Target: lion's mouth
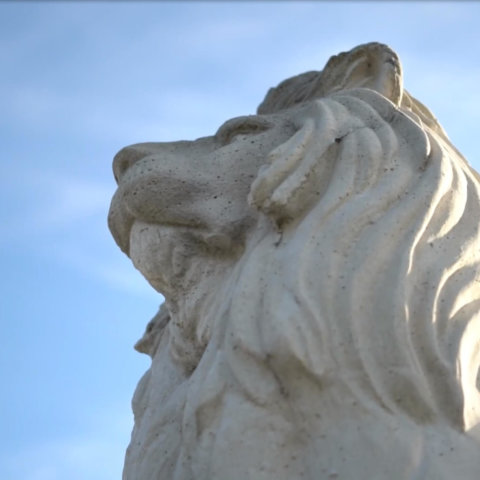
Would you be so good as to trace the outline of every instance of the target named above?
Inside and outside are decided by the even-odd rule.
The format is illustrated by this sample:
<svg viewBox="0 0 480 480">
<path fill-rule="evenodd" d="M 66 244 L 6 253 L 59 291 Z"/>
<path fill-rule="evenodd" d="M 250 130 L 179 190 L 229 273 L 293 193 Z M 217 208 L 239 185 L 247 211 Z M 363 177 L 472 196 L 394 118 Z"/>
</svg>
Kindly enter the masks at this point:
<svg viewBox="0 0 480 480">
<path fill-rule="evenodd" d="M 148 153 L 137 148 L 125 147 L 116 154 L 113 160 L 113 171 L 118 187 L 112 199 L 108 216 L 108 226 L 116 242 L 123 252 L 129 256 L 130 242 L 130 234 L 135 218 L 128 208 L 125 196 L 125 192 L 122 186 L 122 179 L 129 168 L 139 161 L 143 159 Z"/>
<path fill-rule="evenodd" d="M 190 205 L 194 203 L 194 199 L 188 197 L 188 193 L 181 194 L 185 207 L 179 205 L 180 203 L 168 188 L 162 188 L 162 183 L 168 183 L 169 179 L 158 179 L 154 184 L 147 178 L 137 179 L 136 186 L 121 184 L 113 196 L 108 216 L 108 224 L 113 237 L 120 248 L 127 256 L 131 257 L 132 230 L 136 222 L 164 229 L 171 229 L 180 233 L 189 232 L 194 235 L 208 230 L 199 217 L 193 213 Z M 189 193 L 195 192 L 195 188 L 191 188 Z"/>
<path fill-rule="evenodd" d="M 187 217 L 175 216 L 174 212 L 170 212 L 167 206 L 159 205 L 158 209 L 152 211 L 148 209 L 144 210 L 136 208 L 136 205 L 130 201 L 129 196 L 121 187 L 115 193 L 112 199 L 108 217 L 108 225 L 113 237 L 120 248 L 127 256 L 131 257 L 132 228 L 138 223 L 180 231 L 184 231 L 188 230 L 192 232 L 198 231 L 202 231 L 204 228 L 202 224 L 194 219 Z M 168 202 L 161 202 L 165 204 Z"/>
<path fill-rule="evenodd" d="M 114 157 L 114 174 L 117 181 L 118 187 L 112 199 L 108 217 L 108 225 L 116 242 L 124 253 L 130 256 L 131 231 L 136 220 L 156 225 L 197 228 L 201 226 L 193 215 L 179 215 L 178 205 L 194 203 L 189 196 L 194 195 L 197 189 L 191 184 L 187 192 L 183 187 L 181 180 L 170 176 L 164 171 L 162 159 L 153 157 L 147 152 L 127 147 Z M 187 208 L 183 209 L 188 212 Z"/>
<path fill-rule="evenodd" d="M 113 237 L 120 248 L 125 254 L 129 255 L 130 241 L 130 234 L 135 218 L 129 211 L 124 201 L 122 201 L 122 193 L 120 189 L 117 189 L 112 199 L 108 216 L 108 225 Z"/>
</svg>

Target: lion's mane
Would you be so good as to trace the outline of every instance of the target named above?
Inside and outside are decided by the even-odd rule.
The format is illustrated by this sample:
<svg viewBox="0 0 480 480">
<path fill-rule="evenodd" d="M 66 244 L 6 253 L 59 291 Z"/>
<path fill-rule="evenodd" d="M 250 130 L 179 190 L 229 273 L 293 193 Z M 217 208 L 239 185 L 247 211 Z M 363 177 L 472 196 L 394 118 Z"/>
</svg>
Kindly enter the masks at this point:
<svg viewBox="0 0 480 480">
<path fill-rule="evenodd" d="M 248 278 L 256 287 L 248 287 L 251 315 L 242 314 L 242 319 L 252 319 L 252 324 L 246 328 L 243 320 L 232 319 L 234 331 L 241 322 L 242 340 L 258 355 L 281 356 L 298 362 L 321 382 L 330 375 L 342 377 L 357 400 L 373 400 L 389 412 L 407 414 L 419 422 L 445 421 L 462 431 L 478 423 L 479 405 L 478 375 L 480 362 L 480 293 L 479 178 L 459 153 L 439 134 L 429 128 L 409 109 L 397 107 L 374 91 L 357 88 L 314 101 L 313 114 L 296 136 L 270 154 L 270 167 L 262 171 L 252 186 L 250 201 L 278 223 L 282 238 L 270 253 L 268 242 L 261 245 L 259 254 L 275 263 L 279 274 L 270 276 L 260 271 L 269 260 L 264 260 Z M 276 376 L 282 378 L 281 361 Z M 286 163 L 295 166 L 289 172 Z"/>
</svg>

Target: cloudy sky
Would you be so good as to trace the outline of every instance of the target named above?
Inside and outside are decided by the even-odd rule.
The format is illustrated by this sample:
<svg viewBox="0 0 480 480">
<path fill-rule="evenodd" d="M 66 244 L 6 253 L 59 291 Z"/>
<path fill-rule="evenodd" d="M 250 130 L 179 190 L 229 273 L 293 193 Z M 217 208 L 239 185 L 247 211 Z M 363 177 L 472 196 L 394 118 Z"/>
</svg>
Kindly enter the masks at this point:
<svg viewBox="0 0 480 480">
<path fill-rule="evenodd" d="M 191 139 L 213 133 L 226 118 L 254 112 L 268 88 L 289 76 L 309 70 L 321 70 L 329 56 L 369 41 L 386 42 L 399 53 L 404 67 L 406 88 L 435 113 L 453 141 L 475 167 L 480 168 L 478 145 L 480 117 L 480 3 L 468 2 L 209 2 L 4 2 L 0 2 L 0 210 L 1 220 L 0 251 L 2 268 L 0 313 L 4 341 L 0 350 L 2 387 L 0 410 L 0 479 L 5 480 L 120 480 L 124 453 L 132 426 L 130 399 L 138 379 L 148 367 L 148 359 L 131 348 L 162 300 L 134 269 L 111 238 L 106 225 L 107 211 L 115 186 L 111 172 L 111 158 L 122 146 L 142 141 Z"/>
</svg>

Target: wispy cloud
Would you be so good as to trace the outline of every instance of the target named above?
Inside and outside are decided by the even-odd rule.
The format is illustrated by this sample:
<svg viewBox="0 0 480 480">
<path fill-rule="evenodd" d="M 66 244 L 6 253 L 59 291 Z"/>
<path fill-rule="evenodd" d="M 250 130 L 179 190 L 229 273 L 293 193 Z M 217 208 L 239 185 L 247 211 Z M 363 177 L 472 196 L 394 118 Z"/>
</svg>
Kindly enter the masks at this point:
<svg viewBox="0 0 480 480">
<path fill-rule="evenodd" d="M 2 461 L 5 466 L 5 471 L 1 477 L 8 479 L 23 480 L 62 480 L 66 479 L 73 480 L 118 480 L 121 476 L 121 455 L 124 445 L 114 445 L 111 439 L 107 440 L 84 438 L 63 438 L 31 447 Z"/>
<path fill-rule="evenodd" d="M 14 453 L 10 452 L 3 453 L 0 457 L 0 475 L 1 479 L 30 480 L 120 480 L 123 463 L 123 459 L 133 422 L 132 416 L 124 404 L 121 409 L 115 405 L 104 411 L 98 412 L 89 422 L 89 427 L 85 432 L 73 434 L 70 436 L 46 439 L 40 442 L 31 444 L 23 449 Z"/>
<path fill-rule="evenodd" d="M 82 249 L 78 246 L 66 244 L 56 249 L 55 253 L 55 257 L 57 261 L 103 283 L 109 287 L 127 293 L 139 296 L 160 303 L 163 301 L 163 297 L 150 286 L 145 278 L 135 269 L 130 261 L 127 257 L 114 254 L 115 247 L 112 242 L 110 255 L 100 255 L 87 249 Z"/>
<path fill-rule="evenodd" d="M 17 169 L 4 167 L 2 174 L 2 190 L 1 194 L 5 199 L 3 203 L 7 214 L 3 220 L 4 233 L 1 238 L 2 244 L 11 241 L 19 241 L 26 238 L 41 240 L 41 235 L 54 233 L 66 228 L 76 227 L 80 221 L 100 215 L 105 220 L 113 190 L 112 186 L 86 178 L 80 178 L 64 175 L 58 172 L 32 168 Z"/>
<path fill-rule="evenodd" d="M 107 229 L 107 213 L 113 190 L 110 185 L 86 178 L 78 178 L 51 171 L 29 168 L 21 171 L 5 171 L 3 178 L 5 186 L 1 194 L 6 197 L 3 206 L 8 213 L 3 220 L 3 231 L 0 242 L 3 247 L 22 245 L 24 249 L 68 267 L 116 290 L 150 299 L 161 300 L 160 296 L 134 268 L 131 263 L 116 247 Z M 22 196 L 28 196 L 25 202 L 19 202 Z"/>
</svg>

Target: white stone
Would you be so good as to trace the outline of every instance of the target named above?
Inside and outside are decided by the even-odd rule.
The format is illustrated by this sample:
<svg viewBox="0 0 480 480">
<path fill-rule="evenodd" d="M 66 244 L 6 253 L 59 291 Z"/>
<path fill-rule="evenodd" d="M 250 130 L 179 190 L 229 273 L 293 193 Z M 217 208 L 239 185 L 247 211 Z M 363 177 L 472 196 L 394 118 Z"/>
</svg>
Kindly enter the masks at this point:
<svg viewBox="0 0 480 480">
<path fill-rule="evenodd" d="M 190 142 L 146 143 L 126 147 L 115 157 L 114 168 L 119 187 L 112 201 L 109 224 L 117 243 L 157 291 L 163 293 L 167 301 L 136 348 L 152 357 L 152 365 L 137 386 L 133 402 L 135 424 L 125 463 L 123 480 L 386 480 L 478 480 L 480 476 L 479 405 L 480 323 L 480 177 L 455 149 L 431 112 L 403 89 L 400 61 L 392 50 L 382 44 L 368 44 L 331 58 L 322 72 L 310 72 L 287 80 L 269 92 L 256 115 L 230 119 L 212 136 Z"/>
</svg>

